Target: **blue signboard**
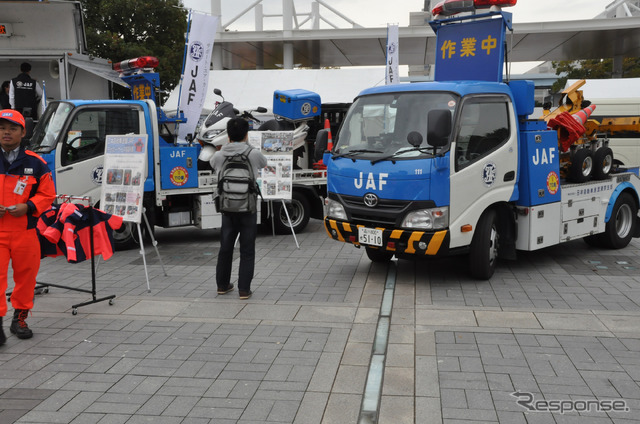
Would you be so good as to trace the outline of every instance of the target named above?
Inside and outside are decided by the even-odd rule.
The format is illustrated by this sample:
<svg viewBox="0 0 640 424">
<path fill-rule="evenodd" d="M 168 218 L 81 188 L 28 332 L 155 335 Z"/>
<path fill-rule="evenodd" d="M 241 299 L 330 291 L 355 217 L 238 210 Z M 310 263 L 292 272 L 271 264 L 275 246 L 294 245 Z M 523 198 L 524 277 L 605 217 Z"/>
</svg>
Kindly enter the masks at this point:
<svg viewBox="0 0 640 424">
<path fill-rule="evenodd" d="M 141 100 L 150 99 L 155 101 L 155 93 L 154 88 L 159 85 L 159 77 L 157 73 L 144 73 L 142 74 L 138 74 L 120 77 L 131 87 L 132 100 Z"/>
<path fill-rule="evenodd" d="M 502 82 L 503 73 L 505 24 L 502 18 L 466 22 L 453 25 L 442 25 L 437 30 L 437 40 L 435 70 L 435 81 L 473 80 Z"/>
</svg>

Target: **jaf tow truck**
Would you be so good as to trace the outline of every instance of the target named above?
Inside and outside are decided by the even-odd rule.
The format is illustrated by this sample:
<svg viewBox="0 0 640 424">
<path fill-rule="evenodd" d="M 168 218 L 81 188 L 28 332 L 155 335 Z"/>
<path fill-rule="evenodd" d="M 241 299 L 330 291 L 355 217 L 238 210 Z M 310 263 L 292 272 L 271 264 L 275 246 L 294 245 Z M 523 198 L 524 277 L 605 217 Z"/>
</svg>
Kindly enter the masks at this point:
<svg viewBox="0 0 640 424">
<path fill-rule="evenodd" d="M 144 178 L 144 192 L 143 205 L 152 232 L 156 225 L 164 228 L 187 226 L 209 229 L 221 227 L 221 216 L 215 209 L 213 195 L 217 182 L 212 169 L 198 169 L 198 157 L 202 146 L 196 142 L 177 139 L 177 126 L 185 120 L 181 112 L 175 117 L 168 117 L 156 103 L 156 93 L 160 86 L 159 74 L 153 70 L 158 66 L 158 58 L 146 56 L 114 64 L 114 69 L 119 72 L 122 80 L 131 87 L 132 100 L 63 100 L 50 102 L 42 117 L 34 129 L 29 148 L 42 156 L 52 171 L 57 193 L 75 196 L 89 196 L 94 202 L 94 206 L 100 207 L 99 203 L 102 184 L 105 143 L 107 135 L 143 134 L 148 136 L 148 153 L 147 174 Z M 287 221 L 286 214 L 280 213 L 273 219 L 285 219 L 281 226 L 289 229 L 290 222 L 296 232 L 303 231 L 310 217 L 322 219 L 323 215 L 323 197 L 326 187 L 326 175 L 324 170 L 303 169 L 293 172 L 293 201 L 288 204 L 291 221 Z M 116 249 L 130 248 L 138 243 L 135 225 L 125 222 L 122 228 L 113 234 Z M 262 207 L 262 221 L 266 220 L 266 208 Z M 143 223 L 143 237 L 147 228 Z"/>
<path fill-rule="evenodd" d="M 492 278 L 498 258 L 515 259 L 517 250 L 531 251 L 580 238 L 593 245 L 617 249 L 627 246 L 632 237 L 640 236 L 638 218 L 640 179 L 635 172 L 610 171 L 606 140 L 571 147 L 566 155 L 559 149 L 559 130 L 549 130 L 544 119 L 527 119 L 534 112 L 534 86 L 532 81 L 503 81 L 506 29 L 511 29 L 511 15 L 501 7 L 514 5 L 517 0 L 447 0 L 437 4 L 431 25 L 437 35 L 435 82 L 390 85 L 363 90 L 351 106 L 333 142 L 333 150 L 326 150 L 326 135 L 320 130 L 316 139 L 316 156 L 322 156 L 328 172 L 325 226 L 330 238 L 364 248 L 371 261 L 389 261 L 394 256 L 407 259 L 430 258 L 458 254 L 467 254 L 470 274 L 479 280 Z M 585 148 L 606 150 L 604 166 L 609 173 L 597 179 L 574 184 L 565 179 L 561 167 L 580 158 L 579 170 L 591 162 L 583 159 L 590 155 L 586 151 L 576 156 L 571 153 Z M 455 15 L 470 10 L 474 15 Z"/>
</svg>

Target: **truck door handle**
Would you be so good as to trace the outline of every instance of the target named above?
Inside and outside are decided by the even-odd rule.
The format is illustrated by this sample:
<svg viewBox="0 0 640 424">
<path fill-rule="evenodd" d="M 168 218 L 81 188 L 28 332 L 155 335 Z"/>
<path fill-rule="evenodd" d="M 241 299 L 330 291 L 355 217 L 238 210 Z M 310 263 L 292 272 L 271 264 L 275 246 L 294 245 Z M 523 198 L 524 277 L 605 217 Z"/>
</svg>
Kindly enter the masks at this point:
<svg viewBox="0 0 640 424">
<path fill-rule="evenodd" d="M 504 176 L 503 180 L 504 182 L 513 181 L 515 178 L 515 171 L 508 171 Z"/>
<path fill-rule="evenodd" d="M 59 174 L 65 172 L 66 172 L 73 169 L 73 166 L 71 166 L 69 167 L 57 170 L 58 175 Z"/>
</svg>

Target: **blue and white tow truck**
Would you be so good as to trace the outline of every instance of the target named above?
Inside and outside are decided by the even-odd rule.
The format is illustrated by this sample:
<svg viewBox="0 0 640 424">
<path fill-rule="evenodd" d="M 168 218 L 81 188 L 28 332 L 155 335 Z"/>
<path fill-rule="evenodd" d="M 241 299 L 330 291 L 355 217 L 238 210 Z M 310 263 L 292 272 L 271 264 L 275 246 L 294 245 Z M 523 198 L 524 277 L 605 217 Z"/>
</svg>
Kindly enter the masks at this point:
<svg viewBox="0 0 640 424">
<path fill-rule="evenodd" d="M 170 227 L 195 226 L 202 229 L 221 228 L 221 215 L 215 210 L 213 195 L 217 182 L 211 169 L 197 169 L 201 144 L 177 139 L 177 125 L 185 120 L 182 115 L 169 119 L 156 103 L 155 94 L 160 85 L 159 74 L 153 71 L 159 61 L 153 57 L 140 57 L 116 64 L 114 68 L 121 73 L 121 79 L 131 87 L 132 100 L 71 100 L 51 101 L 37 125 L 30 142 L 30 148 L 44 158 L 52 171 L 58 195 L 89 196 L 98 208 L 102 185 L 105 143 L 107 135 L 142 134 L 148 136 L 147 174 L 139 177 L 144 180 L 143 204 L 152 232 L 155 226 Z M 322 197 L 326 188 L 326 173 L 311 169 L 302 169 L 293 173 L 293 199 L 286 205 L 295 232 L 303 231 L 310 217 L 322 219 L 323 213 Z M 115 247 L 119 249 L 131 247 L 138 243 L 135 225 L 125 222 L 122 228 L 114 233 Z M 275 222 L 289 231 L 289 222 L 283 206 L 278 205 Z M 262 219 L 266 218 L 267 208 L 262 207 Z M 141 225 L 144 233 L 147 226 Z"/>
<path fill-rule="evenodd" d="M 468 255 L 470 274 L 479 279 L 488 279 L 494 274 L 497 258 L 516 259 L 516 250 L 531 251 L 580 238 L 592 245 L 617 249 L 627 246 L 632 237 L 640 236 L 638 217 L 640 178 L 633 172 L 608 173 L 603 179 L 574 184 L 566 182 L 561 166 L 557 132 L 549 130 L 545 121 L 527 119 L 534 111 L 534 86 L 532 81 L 503 81 L 505 30 L 511 27 L 511 15 L 498 6 L 514 5 L 516 0 L 447 0 L 437 5 L 431 25 L 437 35 L 435 82 L 390 85 L 363 90 L 356 98 L 333 141 L 333 151 L 326 151 L 323 131 L 316 138 L 316 156 L 322 155 L 328 172 L 325 226 L 330 238 L 364 248 L 371 261 L 388 261 L 394 257 L 415 259 L 460 254 Z M 474 10 L 480 7 L 492 7 L 472 16 L 453 16 L 456 12 Z"/>
</svg>

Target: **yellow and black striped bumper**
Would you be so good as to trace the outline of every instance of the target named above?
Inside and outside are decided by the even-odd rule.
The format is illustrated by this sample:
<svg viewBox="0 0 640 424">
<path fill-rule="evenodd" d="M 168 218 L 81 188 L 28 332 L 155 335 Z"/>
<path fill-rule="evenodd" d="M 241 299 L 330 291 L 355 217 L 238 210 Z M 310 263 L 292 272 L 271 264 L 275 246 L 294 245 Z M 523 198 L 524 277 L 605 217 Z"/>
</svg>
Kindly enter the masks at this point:
<svg viewBox="0 0 640 424">
<path fill-rule="evenodd" d="M 383 245 L 381 249 L 401 254 L 424 256 L 431 256 L 444 255 L 448 253 L 450 238 L 448 230 L 430 231 L 419 231 L 396 229 L 389 229 L 382 227 L 372 227 L 383 231 Z M 354 244 L 359 246 L 358 237 L 358 227 L 365 227 L 362 225 L 356 225 L 343 221 L 339 221 L 325 217 L 324 224 L 328 235 L 335 240 Z"/>
</svg>

